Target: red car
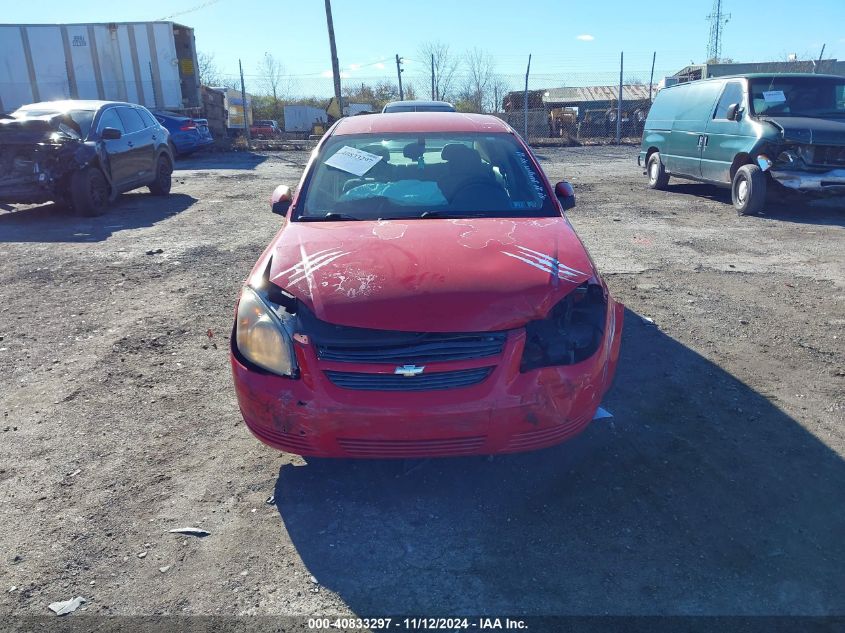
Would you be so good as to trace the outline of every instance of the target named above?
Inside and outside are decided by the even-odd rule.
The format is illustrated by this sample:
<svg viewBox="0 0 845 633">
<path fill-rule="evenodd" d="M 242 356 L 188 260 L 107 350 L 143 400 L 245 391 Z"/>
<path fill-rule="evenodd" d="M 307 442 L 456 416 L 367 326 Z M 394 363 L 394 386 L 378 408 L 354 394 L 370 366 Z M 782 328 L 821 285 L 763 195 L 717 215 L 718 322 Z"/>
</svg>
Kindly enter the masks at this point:
<svg viewBox="0 0 845 633">
<path fill-rule="evenodd" d="M 240 295 L 231 342 L 231 365 L 242 416 L 255 437 L 280 450 L 311 457 L 409 458 L 519 452 L 555 445 L 587 427 L 613 379 L 619 351 L 624 306 L 615 302 L 563 211 L 575 204 L 573 188 L 565 181 L 552 188 L 530 150 L 510 126 L 492 116 L 451 113 L 406 113 L 341 119 L 323 138 L 305 170 L 296 195 L 282 185 L 272 195 L 273 212 L 285 215 L 287 221 L 257 262 Z"/>
</svg>

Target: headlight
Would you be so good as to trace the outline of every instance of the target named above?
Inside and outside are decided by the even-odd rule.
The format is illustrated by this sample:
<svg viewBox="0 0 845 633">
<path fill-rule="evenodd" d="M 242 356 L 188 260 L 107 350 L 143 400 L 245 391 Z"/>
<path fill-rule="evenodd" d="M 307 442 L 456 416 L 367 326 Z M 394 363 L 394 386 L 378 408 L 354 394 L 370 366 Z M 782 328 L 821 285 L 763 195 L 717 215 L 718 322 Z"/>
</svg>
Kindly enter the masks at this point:
<svg viewBox="0 0 845 633">
<path fill-rule="evenodd" d="M 242 291 L 237 313 L 236 332 L 236 348 L 247 360 L 264 369 L 283 376 L 294 376 L 297 369 L 291 336 L 286 327 L 292 316 L 280 307 L 274 308 L 249 286 L 245 286 Z"/>
<path fill-rule="evenodd" d="M 585 282 L 568 295 L 555 306 L 546 319 L 529 322 L 526 326 L 526 340 L 520 370 L 524 372 L 541 367 L 570 365 L 584 361 L 597 352 L 600 346 L 604 332 L 607 304 L 604 290 L 601 286 Z"/>
</svg>

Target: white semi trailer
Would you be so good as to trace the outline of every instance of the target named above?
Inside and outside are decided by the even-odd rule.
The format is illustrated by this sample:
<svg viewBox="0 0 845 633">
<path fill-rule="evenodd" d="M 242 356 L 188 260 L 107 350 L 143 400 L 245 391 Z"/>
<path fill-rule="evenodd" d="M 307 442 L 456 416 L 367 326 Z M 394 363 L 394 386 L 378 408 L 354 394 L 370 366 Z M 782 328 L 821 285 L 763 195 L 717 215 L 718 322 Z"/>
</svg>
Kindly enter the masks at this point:
<svg viewBox="0 0 845 633">
<path fill-rule="evenodd" d="M 59 99 L 92 99 L 125 101 L 144 105 L 151 109 L 184 110 L 201 107 L 200 85 L 193 29 L 171 22 L 130 22 L 132 23 L 0 25 L 0 103 L 0 112 L 11 112 L 22 104 Z"/>
</svg>

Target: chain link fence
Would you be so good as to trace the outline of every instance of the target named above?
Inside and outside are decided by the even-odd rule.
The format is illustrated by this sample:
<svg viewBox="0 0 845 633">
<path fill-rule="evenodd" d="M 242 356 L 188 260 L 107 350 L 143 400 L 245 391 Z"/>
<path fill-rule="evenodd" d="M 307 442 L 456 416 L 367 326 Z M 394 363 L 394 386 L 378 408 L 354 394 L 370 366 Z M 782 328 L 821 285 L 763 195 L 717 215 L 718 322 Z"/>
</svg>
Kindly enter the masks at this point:
<svg viewBox="0 0 845 633">
<path fill-rule="evenodd" d="M 468 69 L 459 66 L 446 77 L 434 77 L 421 68 L 414 74 L 403 72 L 401 89 L 395 72 L 389 65 L 379 73 L 373 71 L 341 75 L 343 115 L 350 116 L 379 112 L 388 101 L 403 99 L 436 99 L 451 102 L 458 111 L 486 113 L 502 118 L 533 145 L 604 144 L 639 141 L 653 99 L 663 85 L 708 77 L 755 72 L 828 72 L 845 75 L 845 64 L 834 60 L 778 62 L 751 64 L 701 64 L 679 68 L 653 65 L 658 54 L 625 56 L 625 64 L 607 59 L 596 61 L 596 66 L 617 67 L 612 71 L 570 71 L 531 73 L 498 73 L 492 67 Z M 254 119 L 276 119 L 285 130 L 285 106 L 299 106 L 313 112 L 326 111 L 325 125 L 317 125 L 307 133 L 320 132 L 340 114 L 333 102 L 334 89 L 332 77 L 285 75 L 270 78 L 254 75 L 245 76 L 247 92 L 253 95 Z M 288 133 L 302 137 L 304 131 L 288 129 Z M 240 89 L 239 79 L 230 83 Z"/>
</svg>

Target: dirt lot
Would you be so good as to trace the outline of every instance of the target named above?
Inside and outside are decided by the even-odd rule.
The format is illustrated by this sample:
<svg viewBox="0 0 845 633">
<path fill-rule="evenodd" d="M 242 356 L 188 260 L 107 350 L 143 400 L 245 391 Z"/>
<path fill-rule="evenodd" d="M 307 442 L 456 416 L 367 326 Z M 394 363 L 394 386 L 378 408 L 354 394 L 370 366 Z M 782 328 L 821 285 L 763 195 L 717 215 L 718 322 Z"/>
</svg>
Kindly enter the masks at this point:
<svg viewBox="0 0 845 633">
<path fill-rule="evenodd" d="M 628 306 L 619 372 L 604 406 L 614 414 L 567 444 L 540 452 L 506 457 L 397 462 L 306 460 L 267 449 L 249 434 L 239 416 L 227 362 L 227 342 L 238 286 L 279 225 L 267 202 L 274 184 L 297 182 L 307 153 L 223 154 L 182 161 L 170 199 L 128 193 L 101 219 L 68 218 L 49 205 L 0 212 L 0 411 L 0 552 L 0 614 L 48 614 L 47 603 L 83 595 L 88 614 L 630 614 L 845 614 L 845 209 L 832 205 L 781 208 L 763 217 L 736 218 L 726 193 L 705 185 L 673 183 L 671 192 L 649 192 L 635 163 L 636 148 L 539 149 L 550 179 L 569 178 L 580 200 L 571 218 L 613 291 Z M 167 533 L 181 526 L 200 526 L 212 534 L 201 539 Z"/>
</svg>

